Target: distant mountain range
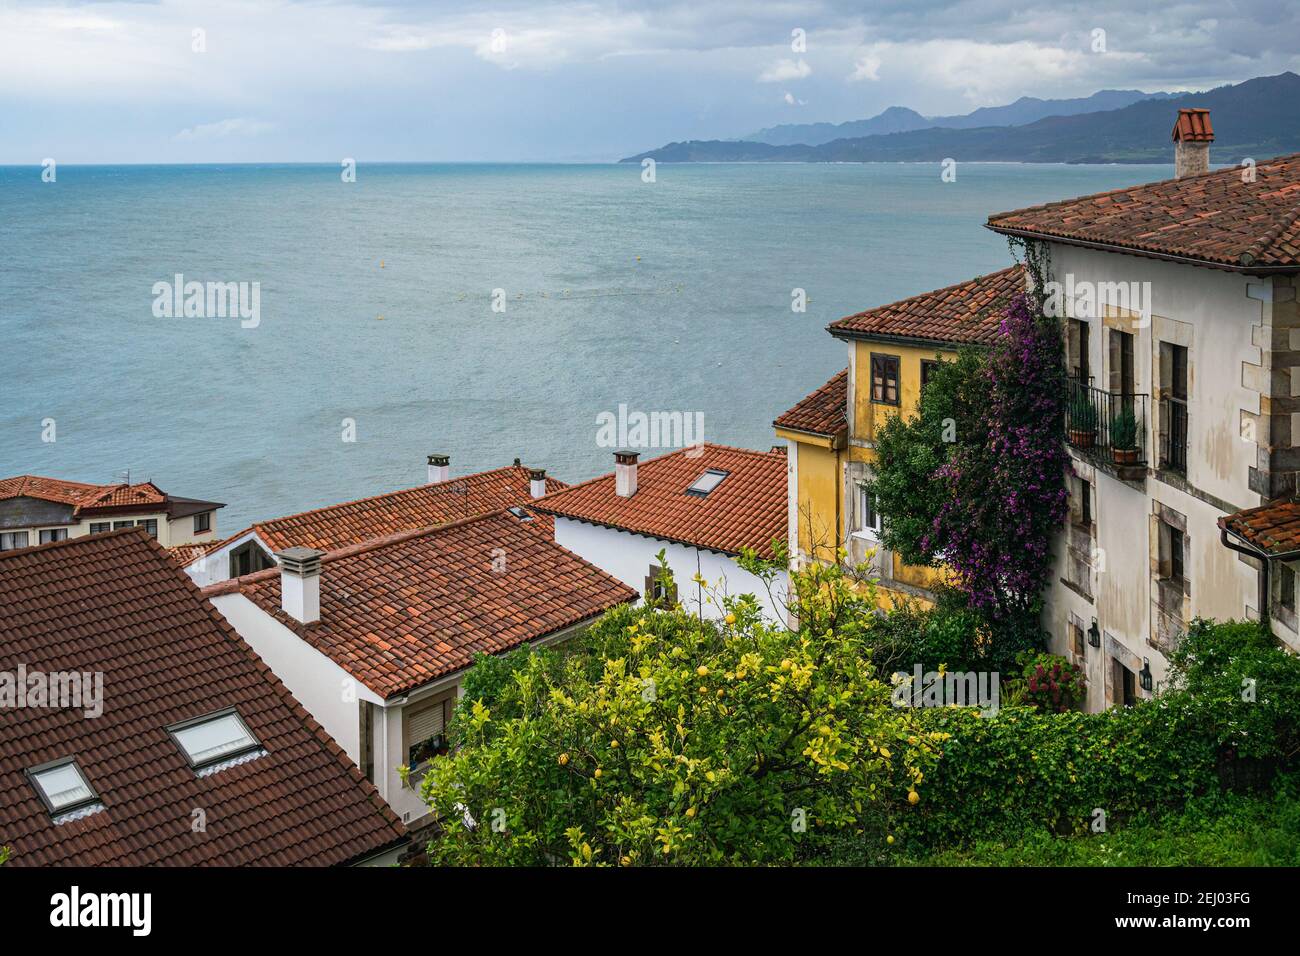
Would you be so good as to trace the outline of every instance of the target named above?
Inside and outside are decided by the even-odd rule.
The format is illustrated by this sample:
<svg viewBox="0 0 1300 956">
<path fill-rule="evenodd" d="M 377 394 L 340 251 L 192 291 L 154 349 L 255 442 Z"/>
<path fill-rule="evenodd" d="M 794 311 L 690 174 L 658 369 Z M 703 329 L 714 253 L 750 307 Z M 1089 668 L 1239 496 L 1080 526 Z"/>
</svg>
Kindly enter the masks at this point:
<svg viewBox="0 0 1300 956">
<path fill-rule="evenodd" d="M 873 118 L 842 123 L 786 124 L 764 129 L 743 137 L 742 141 L 757 142 L 772 145 L 820 145 L 835 140 L 935 128 L 969 129 L 982 127 L 1023 125 L 1051 116 L 1063 116 L 1118 109 L 1145 99 L 1166 99 L 1178 94 L 1164 93 L 1146 93 L 1136 90 L 1104 90 L 1083 98 L 1049 100 L 1023 96 L 1011 104 L 998 107 L 983 107 L 965 115 L 926 117 L 906 107 L 892 106 Z"/>
<path fill-rule="evenodd" d="M 1236 162 L 1245 157 L 1261 159 L 1300 151 L 1300 76 L 1290 71 L 1194 94 L 1157 94 L 1117 108 L 1049 115 L 1021 124 L 962 127 L 932 126 L 843 137 L 815 144 L 715 140 L 674 143 L 621 160 L 636 163 L 647 157 L 662 162 L 939 162 L 946 158 L 975 162 L 1171 163 L 1173 155 L 1170 133 L 1179 107 L 1210 108 L 1216 140 L 1210 154 L 1212 163 Z M 1022 99 L 1008 106 L 979 110 L 957 120 L 979 122 L 1015 115 L 1001 111 L 1032 110 L 1035 103 L 1053 103 Z M 895 108 L 864 122 L 905 123 L 912 111 Z M 1116 94 L 1122 97 L 1132 91 L 1103 91 L 1094 96 Z M 1075 105 L 1095 98 L 1054 102 Z M 975 119 L 983 111 L 986 119 Z"/>
</svg>

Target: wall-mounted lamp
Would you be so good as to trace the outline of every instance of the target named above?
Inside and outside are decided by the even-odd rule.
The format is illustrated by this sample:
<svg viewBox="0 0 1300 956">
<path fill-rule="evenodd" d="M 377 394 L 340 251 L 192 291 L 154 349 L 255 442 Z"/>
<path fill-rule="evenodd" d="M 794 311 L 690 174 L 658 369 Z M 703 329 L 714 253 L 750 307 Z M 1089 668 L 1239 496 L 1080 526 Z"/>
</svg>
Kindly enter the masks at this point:
<svg viewBox="0 0 1300 956">
<path fill-rule="evenodd" d="M 1138 676 L 1141 688 L 1148 693 L 1152 690 L 1153 680 L 1149 665 L 1149 660 L 1143 657 L 1143 667 Z"/>
<path fill-rule="evenodd" d="M 1094 648 L 1099 648 L 1101 643 L 1100 638 L 1100 632 L 1095 617 L 1092 621 L 1088 630 L 1088 644 Z"/>
</svg>

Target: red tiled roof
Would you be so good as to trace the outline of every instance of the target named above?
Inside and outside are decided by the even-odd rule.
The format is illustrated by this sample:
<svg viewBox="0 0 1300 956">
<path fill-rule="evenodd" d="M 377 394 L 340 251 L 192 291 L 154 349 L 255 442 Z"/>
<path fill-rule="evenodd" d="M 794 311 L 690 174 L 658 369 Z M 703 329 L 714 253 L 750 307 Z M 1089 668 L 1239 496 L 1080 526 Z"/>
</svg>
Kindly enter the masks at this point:
<svg viewBox="0 0 1300 956">
<path fill-rule="evenodd" d="M 846 368 L 778 417 L 773 423 L 774 427 L 833 437 L 847 427 L 847 406 L 848 372 Z"/>
<path fill-rule="evenodd" d="M 14 849 L 10 865 L 331 865 L 373 853 L 404 839 L 403 826 L 343 752 L 154 541 L 137 528 L 0 554 L 0 671 L 103 672 L 103 715 L 86 719 L 82 709 L 19 708 L 6 712 L 0 723 L 0 839 Z M 203 775 L 196 774 L 167 730 L 170 725 L 234 706 L 267 753 Z M 24 770 L 71 756 L 102 801 L 103 810 L 55 825 Z M 191 830 L 194 808 L 206 811 L 206 833 Z"/>
<path fill-rule="evenodd" d="M 830 324 L 827 330 L 836 335 L 912 339 L 947 344 L 990 344 L 996 339 L 1002 318 L 1002 309 L 1017 294 L 1025 290 L 1025 278 L 1022 266 L 1016 265 L 1003 270 L 846 317 Z"/>
<path fill-rule="evenodd" d="M 1258 507 L 1246 509 L 1220 518 L 1217 525 L 1269 555 L 1278 555 L 1300 552 L 1300 499 L 1279 499 Z"/>
<path fill-rule="evenodd" d="M 630 499 L 615 494 L 615 475 L 610 473 L 536 501 L 535 509 L 565 517 L 730 554 L 738 554 L 742 548 L 752 548 L 764 557 L 773 557 L 772 538 L 783 539 L 787 533 L 787 464 L 785 454 L 709 444 L 682 449 L 638 464 L 637 491 Z M 729 475 L 706 496 L 686 494 L 686 489 L 708 469 L 728 471 Z"/>
<path fill-rule="evenodd" d="M 171 514 L 173 502 L 182 503 L 189 513 L 225 507 L 221 504 L 191 499 L 173 499 L 151 482 L 128 484 L 97 485 L 39 476 L 22 475 L 0 480 L 0 500 L 21 497 L 27 497 L 73 506 L 75 516 L 90 516 L 102 510 L 122 511 L 131 509 L 164 510 Z"/>
<path fill-rule="evenodd" d="M 275 553 L 296 545 L 329 551 L 386 535 L 425 528 L 513 506 L 527 506 L 532 502 L 529 469 L 519 464 L 334 505 L 257 523 L 208 547 L 209 553 L 253 531 Z M 564 482 L 548 477 L 545 484 L 548 492 L 560 490 L 568 486 Z"/>
<path fill-rule="evenodd" d="M 102 491 L 106 486 L 89 484 L 39 476 L 21 475 L 5 479 L 0 479 L 0 500 L 22 497 L 27 497 L 75 506 L 92 493 Z"/>
<path fill-rule="evenodd" d="M 1253 182 L 1242 181 L 1246 170 L 1235 167 L 991 215 L 986 226 L 999 233 L 1044 238 L 1149 256 L 1192 260 L 1197 263 L 1230 270 L 1259 272 L 1300 270 L 1300 153 L 1257 163 Z"/>
<path fill-rule="evenodd" d="M 397 534 L 328 553 L 322 558 L 320 621 L 306 626 L 281 612 L 281 572 L 275 568 L 209 586 L 202 593 L 212 596 L 240 592 L 385 699 L 399 695 L 470 665 L 476 653 L 498 653 L 544 637 L 594 617 L 619 604 L 638 598 L 637 592 L 555 543 L 537 518 L 524 522 L 507 512 L 497 512 L 434 528 Z"/>
</svg>

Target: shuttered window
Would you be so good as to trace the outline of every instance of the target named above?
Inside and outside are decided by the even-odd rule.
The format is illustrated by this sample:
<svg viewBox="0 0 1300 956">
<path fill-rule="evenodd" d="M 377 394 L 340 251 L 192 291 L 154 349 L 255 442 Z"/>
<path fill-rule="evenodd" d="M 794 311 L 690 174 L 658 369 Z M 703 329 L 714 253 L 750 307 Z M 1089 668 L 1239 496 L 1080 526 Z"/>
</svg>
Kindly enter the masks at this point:
<svg viewBox="0 0 1300 956">
<path fill-rule="evenodd" d="M 431 703 L 421 703 L 407 709 L 405 714 L 407 763 L 412 768 L 421 766 L 430 759 L 447 751 L 447 740 L 445 731 L 455 699 L 454 694 Z"/>
<path fill-rule="evenodd" d="M 873 402 L 895 405 L 899 404 L 899 375 L 900 361 L 899 356 L 872 354 L 870 359 L 871 369 L 871 398 Z"/>
</svg>

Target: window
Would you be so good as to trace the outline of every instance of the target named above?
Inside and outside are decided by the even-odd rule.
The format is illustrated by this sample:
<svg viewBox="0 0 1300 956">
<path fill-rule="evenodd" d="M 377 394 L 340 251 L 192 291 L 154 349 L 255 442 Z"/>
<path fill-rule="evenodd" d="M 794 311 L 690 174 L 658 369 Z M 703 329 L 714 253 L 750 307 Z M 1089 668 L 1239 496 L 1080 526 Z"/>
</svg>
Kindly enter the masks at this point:
<svg viewBox="0 0 1300 956">
<path fill-rule="evenodd" d="M 702 497 L 707 495 L 719 485 L 729 472 L 718 469 L 708 469 L 693 482 L 687 490 L 688 494 Z"/>
<path fill-rule="evenodd" d="M 144 527 L 147 533 L 152 537 L 156 539 L 158 530 L 158 523 L 156 519 L 137 521 L 137 526 Z"/>
<path fill-rule="evenodd" d="M 1293 568 L 1284 563 L 1278 563 L 1278 577 L 1279 595 L 1278 600 L 1280 607 L 1287 611 L 1294 613 L 1296 608 L 1296 576 Z"/>
<path fill-rule="evenodd" d="M 259 749 L 260 745 L 234 709 L 225 711 L 184 722 L 169 728 L 193 768 L 198 769 Z"/>
<path fill-rule="evenodd" d="M 374 712 L 373 705 L 362 699 L 359 703 L 359 727 L 360 759 L 358 763 L 366 779 L 374 782 L 374 749 L 373 745 L 374 725 Z"/>
<path fill-rule="evenodd" d="M 0 533 L 0 551 L 24 548 L 28 546 L 29 536 L 27 531 L 20 532 Z"/>
<path fill-rule="evenodd" d="M 205 512 L 200 514 L 195 515 L 193 519 L 193 532 L 196 534 L 207 532 L 211 530 L 211 526 L 212 512 Z"/>
<path fill-rule="evenodd" d="M 922 391 L 928 385 L 936 369 L 940 366 L 941 362 L 936 360 L 921 360 L 920 365 L 920 381 Z"/>
<path fill-rule="evenodd" d="M 57 529 L 39 530 L 39 543 L 43 544 L 66 540 L 67 538 L 67 530 L 62 528 Z"/>
<path fill-rule="evenodd" d="M 49 811 L 55 815 L 66 813 L 98 802 L 98 796 L 71 757 L 29 770 L 28 775 L 39 795 Z"/>
<path fill-rule="evenodd" d="M 521 507 L 517 506 L 511 506 L 506 510 L 520 521 L 532 521 L 534 516 Z"/>
<path fill-rule="evenodd" d="M 445 754 L 448 749 L 446 730 L 455 700 L 454 695 L 435 701 L 423 701 L 403 709 L 406 726 L 407 765 L 413 769 L 418 768 L 433 758 Z"/>
<path fill-rule="evenodd" d="M 1109 334 L 1110 368 L 1110 391 L 1121 396 L 1132 396 L 1135 390 L 1134 367 L 1134 335 L 1111 328 Z"/>
<path fill-rule="evenodd" d="M 1184 578 L 1185 540 L 1183 532 L 1170 526 L 1168 530 L 1169 548 L 1169 577 L 1176 582 L 1181 582 Z"/>
<path fill-rule="evenodd" d="M 1182 473 L 1186 473 L 1188 434 L 1188 351 L 1186 347 L 1161 342 L 1161 366 L 1163 381 L 1161 408 L 1162 444 L 1161 466 Z"/>
<path fill-rule="evenodd" d="M 1084 384 L 1088 384 L 1091 378 L 1089 359 L 1089 337 L 1090 327 L 1087 321 L 1076 319 L 1070 319 L 1067 329 L 1067 369 L 1070 377 Z"/>
<path fill-rule="evenodd" d="M 1082 478 L 1077 478 L 1077 496 L 1078 506 L 1077 511 L 1079 525 L 1086 528 L 1092 525 L 1091 497 L 1092 487 L 1089 481 Z"/>
<path fill-rule="evenodd" d="M 91 534 L 108 533 L 111 529 L 111 524 L 108 522 L 94 522 L 89 525 L 89 533 Z"/>
<path fill-rule="evenodd" d="M 1084 631 L 1082 627 L 1081 623 L 1072 620 L 1069 625 L 1072 647 L 1074 655 L 1079 659 L 1083 659 L 1086 656 Z"/>
<path fill-rule="evenodd" d="M 866 484 L 858 486 L 858 530 L 869 534 L 874 537 L 878 537 L 882 530 L 882 519 L 876 509 L 874 497 Z"/>
<path fill-rule="evenodd" d="M 900 360 L 898 356 L 890 355 L 881 355 L 873 353 L 870 358 L 871 372 L 871 398 L 872 402 L 894 405 L 899 405 L 899 378 Z"/>
<path fill-rule="evenodd" d="M 677 600 L 677 588 L 670 571 L 661 568 L 658 564 L 650 565 L 645 581 L 643 595 L 647 604 L 675 604 Z"/>
<path fill-rule="evenodd" d="M 230 577 L 238 577 L 275 566 L 274 562 L 255 541 L 249 541 L 230 552 L 229 559 Z"/>
</svg>

